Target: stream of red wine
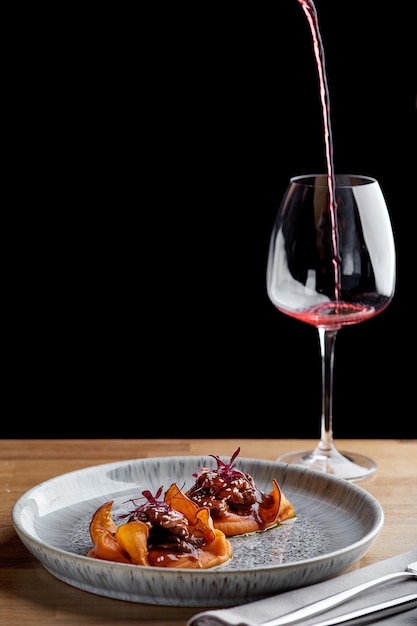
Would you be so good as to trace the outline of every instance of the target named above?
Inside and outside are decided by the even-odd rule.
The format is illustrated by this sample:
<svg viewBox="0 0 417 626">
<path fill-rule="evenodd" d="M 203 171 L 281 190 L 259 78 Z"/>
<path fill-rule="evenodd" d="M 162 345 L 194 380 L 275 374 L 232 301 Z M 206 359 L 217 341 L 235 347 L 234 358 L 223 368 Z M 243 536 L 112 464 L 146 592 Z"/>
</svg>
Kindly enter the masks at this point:
<svg viewBox="0 0 417 626">
<path fill-rule="evenodd" d="M 338 253 L 337 209 L 335 195 L 335 181 L 333 157 L 333 144 L 330 114 L 330 102 L 328 84 L 326 70 L 324 49 L 318 19 L 316 7 L 312 0 L 298 0 L 307 18 L 311 33 L 314 53 L 316 61 L 319 81 L 319 89 L 322 108 L 325 150 L 327 171 L 327 178 L 329 194 L 329 209 L 331 220 L 331 226 L 333 246 L 333 262 L 335 281 L 335 301 L 339 302 L 340 284 L 340 259 Z"/>
</svg>

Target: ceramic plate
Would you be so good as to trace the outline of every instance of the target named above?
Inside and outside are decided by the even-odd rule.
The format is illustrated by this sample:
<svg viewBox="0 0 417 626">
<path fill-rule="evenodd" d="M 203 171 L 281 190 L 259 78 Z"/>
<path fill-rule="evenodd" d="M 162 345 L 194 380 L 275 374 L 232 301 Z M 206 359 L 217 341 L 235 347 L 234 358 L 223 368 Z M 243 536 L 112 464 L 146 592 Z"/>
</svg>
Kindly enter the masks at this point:
<svg viewBox="0 0 417 626">
<path fill-rule="evenodd" d="M 74 587 L 99 595 L 127 601 L 158 605 L 190 607 L 218 607 L 236 605 L 317 582 L 342 573 L 366 553 L 382 529 L 384 517 L 382 508 L 376 499 L 358 485 L 304 467 L 275 462 L 244 458 L 234 461 L 238 468 L 252 475 L 261 490 L 269 493 L 272 489 L 271 479 L 276 478 L 283 492 L 295 507 L 297 517 L 265 532 L 231 539 L 234 557 L 228 563 L 214 569 L 199 570 L 140 566 L 99 560 L 84 556 L 92 546 L 88 528 L 93 512 L 105 502 L 114 498 L 113 514 L 122 509 L 127 499 L 140 497 L 145 488 L 155 493 L 161 485 L 166 490 L 174 481 L 185 490 L 193 484 L 192 474 L 200 467 L 218 467 L 213 457 L 192 456 L 139 459 L 100 465 L 65 474 L 39 484 L 20 497 L 13 507 L 12 518 L 16 532 L 25 546 L 53 576 Z M 220 457 L 227 463 L 231 458 Z"/>
</svg>

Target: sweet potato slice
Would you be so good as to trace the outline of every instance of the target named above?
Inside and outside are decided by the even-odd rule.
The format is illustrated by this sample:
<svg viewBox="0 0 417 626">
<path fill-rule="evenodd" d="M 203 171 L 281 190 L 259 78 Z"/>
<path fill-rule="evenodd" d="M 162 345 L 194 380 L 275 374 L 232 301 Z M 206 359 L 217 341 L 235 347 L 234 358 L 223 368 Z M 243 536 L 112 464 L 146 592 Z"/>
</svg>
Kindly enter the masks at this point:
<svg viewBox="0 0 417 626">
<path fill-rule="evenodd" d="M 292 504 L 281 490 L 281 499 L 277 522 L 281 522 L 293 518 L 296 516 L 295 510 Z"/>
<path fill-rule="evenodd" d="M 192 527 L 192 531 L 195 536 L 203 537 L 206 542 L 212 542 L 215 538 L 214 526 L 208 507 L 203 507 L 199 508 L 193 501 L 180 490 L 176 483 L 173 483 L 167 491 L 164 498 L 165 502 L 174 509 L 180 512 L 185 516 Z"/>
<path fill-rule="evenodd" d="M 113 536 L 116 531 L 117 527 L 112 518 L 111 513 L 113 501 L 108 501 L 98 508 L 95 512 L 92 518 L 89 526 L 89 530 L 93 543 L 96 543 L 97 539 L 103 528 L 108 530 Z"/>
<path fill-rule="evenodd" d="M 165 493 L 164 500 L 169 506 L 184 515 L 191 524 L 195 523 L 195 517 L 199 507 L 189 498 L 181 490 L 176 483 L 173 483 Z"/>
<path fill-rule="evenodd" d="M 125 553 L 119 543 L 115 538 L 110 531 L 102 527 L 96 530 L 95 537 L 94 547 L 88 551 L 87 556 L 94 558 L 118 562 L 131 563 L 131 561 Z"/>
<path fill-rule="evenodd" d="M 115 538 L 120 545 L 127 553 L 134 564 L 141 565 L 149 565 L 148 556 L 147 558 L 148 551 L 147 542 L 149 534 L 148 526 L 140 521 L 134 521 L 122 525 L 117 529 Z"/>
<path fill-rule="evenodd" d="M 272 481 L 273 489 L 270 493 L 268 497 L 263 499 L 259 506 L 259 516 L 265 529 L 276 523 L 279 513 L 281 498 L 282 497 L 281 490 L 276 480 L 274 478 Z"/>
</svg>

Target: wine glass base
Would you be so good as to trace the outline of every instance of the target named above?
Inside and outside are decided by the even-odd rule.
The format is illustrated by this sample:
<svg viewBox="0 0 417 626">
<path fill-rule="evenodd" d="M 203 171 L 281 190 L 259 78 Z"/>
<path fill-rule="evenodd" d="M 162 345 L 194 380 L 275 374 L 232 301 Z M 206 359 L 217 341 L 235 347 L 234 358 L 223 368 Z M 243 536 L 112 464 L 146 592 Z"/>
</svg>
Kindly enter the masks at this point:
<svg viewBox="0 0 417 626">
<path fill-rule="evenodd" d="M 299 465 L 324 472 L 347 480 L 354 481 L 361 480 L 368 477 L 374 473 L 376 469 L 376 463 L 371 459 L 358 453 L 346 452 L 339 452 L 334 450 L 323 452 L 319 452 L 316 450 L 301 450 L 284 454 L 278 457 L 277 461 L 286 463 Z"/>
</svg>

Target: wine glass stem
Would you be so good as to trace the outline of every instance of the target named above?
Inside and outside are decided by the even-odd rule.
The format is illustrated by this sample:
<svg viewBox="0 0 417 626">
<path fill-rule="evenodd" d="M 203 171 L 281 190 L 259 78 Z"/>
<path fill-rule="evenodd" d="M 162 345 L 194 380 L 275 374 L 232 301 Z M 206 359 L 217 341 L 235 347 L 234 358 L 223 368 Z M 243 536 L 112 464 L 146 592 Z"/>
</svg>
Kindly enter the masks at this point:
<svg viewBox="0 0 417 626">
<path fill-rule="evenodd" d="M 322 405 L 321 428 L 321 436 L 318 448 L 321 452 L 327 454 L 334 449 L 332 416 L 333 404 L 333 381 L 334 355 L 335 343 L 338 330 L 327 330 L 323 328 L 318 328 L 318 332 L 321 356 L 322 382 Z"/>
</svg>

